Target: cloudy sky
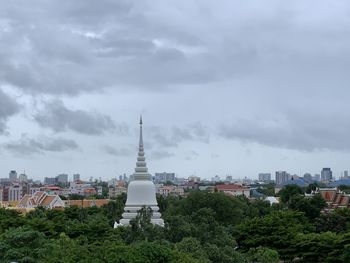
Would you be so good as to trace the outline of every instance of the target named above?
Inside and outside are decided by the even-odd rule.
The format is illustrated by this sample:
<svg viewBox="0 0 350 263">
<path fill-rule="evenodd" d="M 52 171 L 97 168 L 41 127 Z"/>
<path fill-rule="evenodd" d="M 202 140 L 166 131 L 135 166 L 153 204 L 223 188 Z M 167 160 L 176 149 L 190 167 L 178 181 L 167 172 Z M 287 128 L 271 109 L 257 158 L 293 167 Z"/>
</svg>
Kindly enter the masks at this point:
<svg viewBox="0 0 350 263">
<path fill-rule="evenodd" d="M 336 176 L 350 167 L 350 1 L 301 1 L 168 0 L 136 1 L 112 0 L 12 0 L 0 2 L 0 177 L 7 177 L 9 170 L 25 171 L 31 177 L 38 179 L 63 173 L 80 173 L 84 179 L 101 177 L 105 179 L 133 172 L 137 151 L 139 114 L 144 116 L 146 155 L 150 172 L 172 171 L 183 177 L 193 174 L 209 178 L 215 175 L 255 178 L 259 172 L 271 172 L 283 170 L 298 174 L 307 172 L 319 173 L 322 167 L 332 167 Z"/>
</svg>

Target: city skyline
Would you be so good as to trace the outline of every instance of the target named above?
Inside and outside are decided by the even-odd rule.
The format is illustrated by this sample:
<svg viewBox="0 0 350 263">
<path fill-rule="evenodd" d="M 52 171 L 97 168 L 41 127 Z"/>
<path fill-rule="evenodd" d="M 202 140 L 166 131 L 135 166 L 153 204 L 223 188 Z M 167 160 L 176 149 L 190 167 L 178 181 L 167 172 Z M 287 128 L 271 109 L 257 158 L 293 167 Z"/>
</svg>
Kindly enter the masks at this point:
<svg viewBox="0 0 350 263">
<path fill-rule="evenodd" d="M 348 66 L 350 46 L 348 13 L 350 5 L 347 1 L 338 1 L 330 5 L 328 1 L 293 1 L 282 5 L 274 1 L 255 1 L 243 4 L 239 1 L 224 1 L 219 3 L 190 1 L 106 1 L 88 2 L 39 1 L 34 6 L 24 1 L 11 1 L 0 4 L 0 177 L 7 177 L 10 170 L 25 171 L 30 177 L 42 179 L 63 173 L 72 174 L 79 173 L 85 179 L 92 177 L 106 179 L 132 173 L 137 152 L 138 115 L 143 114 L 144 120 L 145 152 L 150 172 L 174 172 L 183 178 L 193 174 L 209 179 L 217 174 L 224 176 L 256 178 L 259 173 L 285 170 L 291 174 L 320 173 L 323 167 L 332 167 L 334 177 L 349 169 L 350 151 L 349 129 L 350 99 Z"/>
</svg>

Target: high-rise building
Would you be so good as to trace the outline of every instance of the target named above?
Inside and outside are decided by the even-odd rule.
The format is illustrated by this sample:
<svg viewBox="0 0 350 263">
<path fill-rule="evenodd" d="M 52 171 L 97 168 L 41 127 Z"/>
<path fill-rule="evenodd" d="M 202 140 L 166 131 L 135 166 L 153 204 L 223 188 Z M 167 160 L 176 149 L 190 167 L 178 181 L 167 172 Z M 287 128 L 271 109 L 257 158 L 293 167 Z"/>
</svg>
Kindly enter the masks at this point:
<svg viewBox="0 0 350 263">
<path fill-rule="evenodd" d="M 323 168 L 321 172 L 321 180 L 323 181 L 327 181 L 332 180 L 332 172 L 331 168 Z"/>
<path fill-rule="evenodd" d="M 221 177 L 217 175 L 216 175 L 210 179 L 212 180 L 210 181 L 215 182 L 221 182 Z M 190 178 L 189 181 L 191 181 Z"/>
<path fill-rule="evenodd" d="M 226 178 L 226 180 L 225 181 L 230 183 L 231 181 L 232 183 L 233 177 L 231 175 L 227 175 Z"/>
<path fill-rule="evenodd" d="M 189 182 L 199 183 L 201 180 L 201 178 L 197 176 L 189 176 L 188 179 Z"/>
<path fill-rule="evenodd" d="M 55 185 L 57 183 L 57 179 L 54 177 L 45 177 L 44 180 L 44 184 L 47 185 Z"/>
<path fill-rule="evenodd" d="M 11 170 L 13 171 L 10 171 L 9 175 L 9 179 L 12 183 L 13 182 L 17 181 L 17 172 L 15 170 Z"/>
<path fill-rule="evenodd" d="M 80 174 L 73 174 L 73 181 L 79 181 L 80 179 Z"/>
<path fill-rule="evenodd" d="M 170 181 L 171 182 L 175 182 L 175 173 L 170 173 L 165 172 L 161 173 L 155 173 L 155 181 L 158 182 L 166 182 Z"/>
<path fill-rule="evenodd" d="M 280 186 L 284 184 L 288 181 L 290 180 L 290 175 L 285 171 L 276 171 L 276 185 L 279 185 Z"/>
<path fill-rule="evenodd" d="M 344 170 L 343 177 L 346 179 L 350 178 L 349 177 L 348 170 Z"/>
<path fill-rule="evenodd" d="M 316 181 L 320 181 L 321 176 L 319 175 L 321 174 L 316 174 L 313 176 L 313 180 Z"/>
<path fill-rule="evenodd" d="M 271 181 L 271 173 L 259 173 L 258 175 L 259 181 L 263 182 L 267 182 Z"/>
<path fill-rule="evenodd" d="M 22 175 L 21 173 L 18 177 L 18 180 L 21 182 L 27 182 L 28 180 L 28 178 L 26 174 L 24 172 Z"/>
<path fill-rule="evenodd" d="M 312 175 L 309 173 L 305 173 L 303 177 L 305 182 L 310 183 L 313 181 Z"/>
<path fill-rule="evenodd" d="M 146 165 L 145 158 L 144 147 L 143 142 L 142 129 L 143 121 L 142 123 L 142 116 L 140 119 L 140 129 L 139 148 L 135 171 L 128 186 L 127 193 L 127 199 L 122 217 L 119 225 L 129 225 L 131 219 L 135 218 L 138 214 L 139 210 L 144 207 L 152 209 L 151 219 L 151 223 L 159 225 L 164 227 L 164 222 L 159 212 L 159 209 L 156 198 L 156 189 L 154 184 L 152 180 L 152 176 L 148 173 L 148 169 Z M 117 222 L 114 227 L 118 227 Z"/>
<path fill-rule="evenodd" d="M 56 177 L 56 181 L 57 183 L 66 184 L 68 183 L 68 174 L 60 174 Z"/>
</svg>

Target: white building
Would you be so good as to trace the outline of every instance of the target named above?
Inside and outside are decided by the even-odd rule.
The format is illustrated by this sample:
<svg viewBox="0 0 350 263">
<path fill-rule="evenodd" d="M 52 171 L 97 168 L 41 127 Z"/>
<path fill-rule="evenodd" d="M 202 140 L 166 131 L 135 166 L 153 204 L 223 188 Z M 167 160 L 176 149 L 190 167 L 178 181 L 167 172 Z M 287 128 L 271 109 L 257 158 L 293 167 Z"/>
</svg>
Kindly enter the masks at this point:
<svg viewBox="0 0 350 263">
<path fill-rule="evenodd" d="M 184 187 L 180 186 L 170 186 L 158 185 L 156 186 L 157 190 L 157 193 L 161 195 L 166 197 L 170 195 L 175 196 L 184 196 Z"/>
<path fill-rule="evenodd" d="M 23 190 L 21 185 L 12 185 L 8 187 L 8 201 L 19 201 L 22 197 L 22 190 Z"/>
</svg>

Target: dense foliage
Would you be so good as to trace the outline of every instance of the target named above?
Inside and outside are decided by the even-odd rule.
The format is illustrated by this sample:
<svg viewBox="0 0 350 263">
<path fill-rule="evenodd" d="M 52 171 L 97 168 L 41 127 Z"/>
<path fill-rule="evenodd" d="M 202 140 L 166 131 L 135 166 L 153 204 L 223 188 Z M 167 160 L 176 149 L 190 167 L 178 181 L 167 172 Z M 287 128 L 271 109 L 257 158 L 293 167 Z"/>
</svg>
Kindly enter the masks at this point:
<svg viewBox="0 0 350 263">
<path fill-rule="evenodd" d="M 25 215 L 20 214 L 13 210 L 0 209 L 0 262 L 119 262 L 228 262 L 255 262 L 266 263 L 297 260 L 301 262 L 350 262 L 350 209 L 340 209 L 328 213 L 320 212 L 326 205 L 321 197 L 305 198 L 300 190 L 294 186 L 283 189 L 280 194 L 283 203 L 272 207 L 266 202 L 259 200 L 252 202 L 242 197 L 230 197 L 220 193 L 192 192 L 185 198 L 167 197 L 169 198 L 158 197 L 159 206 L 166 224 L 164 228 L 150 224 L 151 211 L 144 208 L 128 227 L 112 228 L 114 221 L 120 220 L 126 196 L 123 195 L 101 208 L 85 208 L 71 207 L 61 211 L 38 208 Z"/>
</svg>

